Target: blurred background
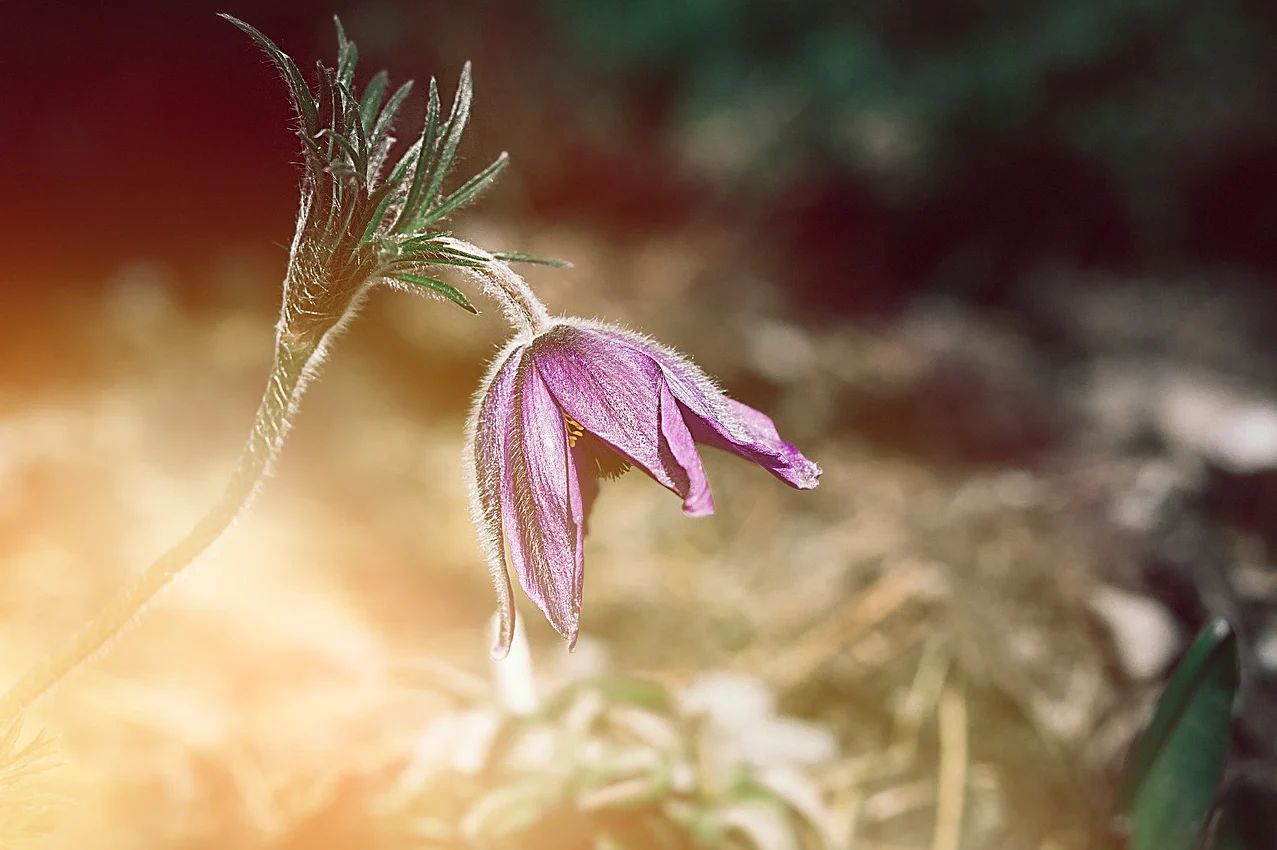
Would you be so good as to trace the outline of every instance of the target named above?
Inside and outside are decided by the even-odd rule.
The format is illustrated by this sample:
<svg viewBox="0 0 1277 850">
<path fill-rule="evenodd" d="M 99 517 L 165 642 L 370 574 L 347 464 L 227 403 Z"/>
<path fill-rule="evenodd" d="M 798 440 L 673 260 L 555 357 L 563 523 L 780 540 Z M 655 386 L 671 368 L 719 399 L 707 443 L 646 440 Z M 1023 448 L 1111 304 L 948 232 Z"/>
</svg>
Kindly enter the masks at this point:
<svg viewBox="0 0 1277 850">
<path fill-rule="evenodd" d="M 286 2 L 6 3 L 0 128 L 0 669 L 14 677 L 58 644 L 195 521 L 221 490 L 262 389 L 296 206 L 299 156 L 283 84 L 245 36 L 213 15 L 228 11 L 265 31 L 306 71 L 335 60 L 334 12 L 360 49 L 359 82 L 384 66 L 394 81 L 438 77 L 447 100 L 464 60 L 473 60 L 476 97 L 458 176 L 509 150 L 513 167 L 453 227 L 479 246 L 567 258 L 575 267 L 526 272 L 551 310 L 621 322 L 688 353 L 826 469 L 818 491 L 796 494 L 738 459 L 705 453 L 719 514 L 687 522 L 675 499 L 636 473 L 606 485 L 590 528 L 582 644 L 571 657 L 537 615 L 526 616 L 541 691 L 576 694 L 604 676 L 640 676 L 672 695 L 655 734 L 551 712 L 557 757 L 492 756 L 493 697 L 484 628 L 494 600 L 469 520 L 459 451 L 469 398 L 504 333 L 499 316 L 379 291 L 336 348 L 257 507 L 130 631 L 38 705 L 6 765 L 39 727 L 54 737 L 49 768 L 0 782 L 0 830 L 68 847 L 642 846 L 1069 847 L 1104 846 L 1122 755 L 1185 640 L 1211 615 L 1229 616 L 1243 637 L 1243 700 L 1227 792 L 1255 800 L 1253 829 L 1269 829 L 1277 739 L 1277 345 L 1277 8 L 1248 0 L 928 0 L 912 3 L 548 0 L 526 3 L 379 0 L 302 8 Z M 610 774 L 581 754 L 623 745 L 695 775 L 635 800 L 589 797 Z M 754 777 L 789 771 L 788 809 L 817 824 L 796 837 L 743 814 L 766 783 L 711 780 L 706 757 Z M 656 810 L 679 829 L 656 838 L 635 825 Z M 409 136 L 424 114 L 420 88 L 401 124 Z M 670 795 L 694 802 L 695 818 L 662 809 Z M 742 756 L 741 740 L 775 744 Z"/>
</svg>

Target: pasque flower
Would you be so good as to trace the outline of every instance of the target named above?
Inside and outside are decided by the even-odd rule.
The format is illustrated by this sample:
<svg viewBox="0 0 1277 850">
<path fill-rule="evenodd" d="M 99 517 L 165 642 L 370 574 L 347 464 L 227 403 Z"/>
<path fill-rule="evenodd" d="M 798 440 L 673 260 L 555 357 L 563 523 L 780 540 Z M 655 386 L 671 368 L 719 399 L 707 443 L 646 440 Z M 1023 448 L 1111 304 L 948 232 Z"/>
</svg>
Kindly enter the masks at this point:
<svg viewBox="0 0 1277 850">
<path fill-rule="evenodd" d="M 571 645 L 578 634 L 583 574 L 583 542 L 587 519 L 602 477 L 612 477 L 635 465 L 683 499 L 683 510 L 689 517 L 713 514 L 714 505 L 696 444 L 727 450 L 755 462 L 794 488 L 811 489 L 817 485 L 821 469 L 779 435 L 771 420 L 761 412 L 728 398 L 701 370 L 679 354 L 644 337 L 616 327 L 578 319 L 556 319 L 518 335 L 497 355 L 476 397 L 469 424 L 474 512 L 501 602 L 501 633 L 493 653 L 504 654 L 514 624 L 507 562 L 512 565 L 524 590 Z"/>
</svg>

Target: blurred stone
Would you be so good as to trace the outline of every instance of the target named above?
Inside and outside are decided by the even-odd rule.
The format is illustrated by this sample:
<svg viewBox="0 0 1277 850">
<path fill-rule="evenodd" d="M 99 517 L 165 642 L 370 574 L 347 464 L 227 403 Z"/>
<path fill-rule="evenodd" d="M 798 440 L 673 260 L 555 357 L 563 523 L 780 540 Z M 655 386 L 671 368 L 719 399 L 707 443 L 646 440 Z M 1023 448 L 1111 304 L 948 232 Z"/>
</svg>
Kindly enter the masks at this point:
<svg viewBox="0 0 1277 850">
<path fill-rule="evenodd" d="M 1171 441 L 1192 449 L 1229 471 L 1241 473 L 1259 471 L 1277 466 L 1277 406 L 1267 399 L 1230 385 L 1221 377 L 1204 373 L 1190 374 L 1177 373 L 1167 376 L 1157 407 L 1158 424 Z"/>
<path fill-rule="evenodd" d="M 1257 637 L 1254 647 L 1255 658 L 1265 672 L 1271 674 L 1277 671 L 1277 627 L 1270 626 Z"/>
<path fill-rule="evenodd" d="M 1184 490 L 1186 484 L 1183 471 L 1172 462 L 1156 460 L 1143 464 L 1136 474 L 1133 485 L 1117 494 L 1110 509 L 1110 516 L 1115 524 L 1133 532 L 1150 533 L 1159 527 L 1175 497 Z"/>
<path fill-rule="evenodd" d="M 704 674 L 683 694 L 683 707 L 688 714 L 705 716 L 709 722 L 705 733 L 718 768 L 727 776 L 740 765 L 760 767 L 789 764 L 814 765 L 828 762 L 838 756 L 838 743 L 832 731 L 819 724 L 794 718 L 775 716 L 776 698 L 763 682 L 748 676 L 720 671 Z"/>
<path fill-rule="evenodd" d="M 728 725 L 744 725 L 771 715 L 775 709 L 775 697 L 760 680 L 749 676 L 721 671 L 704 673 L 683 693 L 682 702 L 684 710 L 690 714 L 703 714 Z"/>
<path fill-rule="evenodd" d="M 1171 614 L 1159 603 L 1148 597 L 1109 586 L 1101 586 L 1091 594 L 1088 604 L 1093 613 L 1102 620 L 1112 637 L 1115 653 L 1125 672 L 1135 681 L 1147 681 L 1161 674 L 1169 665 L 1180 644 L 1179 631 Z"/>
</svg>

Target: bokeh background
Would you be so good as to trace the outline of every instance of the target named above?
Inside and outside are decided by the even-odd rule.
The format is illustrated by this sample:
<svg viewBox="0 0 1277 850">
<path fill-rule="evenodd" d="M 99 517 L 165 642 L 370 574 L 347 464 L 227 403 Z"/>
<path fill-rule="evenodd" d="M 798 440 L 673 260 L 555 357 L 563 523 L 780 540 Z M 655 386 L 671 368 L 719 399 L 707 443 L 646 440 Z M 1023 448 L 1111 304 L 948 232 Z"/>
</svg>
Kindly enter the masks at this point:
<svg viewBox="0 0 1277 850">
<path fill-rule="evenodd" d="M 1254 829 L 1266 829 L 1276 748 L 1277 356 L 1277 11 L 1267 2 L 1171 0 L 930 0 L 915 3 L 545 0 L 539 2 L 133 3 L 6 3 L 0 70 L 0 576 L 0 670 L 13 677 L 57 645 L 200 515 L 220 491 L 261 390 L 296 206 L 297 148 L 283 86 L 245 36 L 213 15 L 226 10 L 264 30 L 306 70 L 335 57 L 334 12 L 361 49 L 359 80 L 385 66 L 394 80 L 439 78 L 447 97 L 465 59 L 475 63 L 475 110 L 460 169 L 473 172 L 507 149 L 513 167 L 454 227 L 480 246 L 568 258 L 575 267 L 527 271 L 550 309 L 628 324 L 688 353 L 826 468 L 818 491 L 796 494 L 735 457 L 706 457 L 719 515 L 691 523 L 670 495 L 635 473 L 606 486 L 590 530 L 582 647 L 571 657 L 537 616 L 525 617 L 543 693 L 605 674 L 640 675 L 679 695 L 685 713 L 757 697 L 788 726 L 731 726 L 737 739 L 777 742 L 760 765 L 793 767 L 828 818 L 826 843 L 859 848 L 1103 847 L 1123 752 L 1186 638 L 1211 615 L 1229 615 L 1244 637 L 1244 693 L 1229 791 L 1255 798 Z M 468 399 L 504 332 L 495 310 L 473 319 L 448 305 L 379 291 L 336 349 L 258 506 L 103 656 L 75 673 L 27 717 L 23 742 L 41 728 L 54 738 L 48 767 L 12 786 L 1 825 L 60 847 L 598 846 L 596 812 L 576 798 L 526 806 L 498 840 L 473 815 L 493 789 L 574 763 L 576 751 L 475 777 L 446 745 L 469 735 L 438 725 L 495 705 L 483 631 L 493 600 L 468 517 L 460 457 Z M 736 816 L 737 800 L 723 788 L 701 794 L 735 841 L 773 847 Z"/>
</svg>

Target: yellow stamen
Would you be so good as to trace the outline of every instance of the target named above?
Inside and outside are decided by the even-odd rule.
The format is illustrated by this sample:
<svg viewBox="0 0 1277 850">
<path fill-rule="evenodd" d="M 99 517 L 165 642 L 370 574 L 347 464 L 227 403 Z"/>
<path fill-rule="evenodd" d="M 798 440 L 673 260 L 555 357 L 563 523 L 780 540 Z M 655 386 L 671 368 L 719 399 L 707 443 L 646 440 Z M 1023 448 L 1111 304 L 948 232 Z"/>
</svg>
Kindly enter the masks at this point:
<svg viewBox="0 0 1277 850">
<path fill-rule="evenodd" d="M 567 424 L 568 434 L 569 448 L 574 448 L 577 442 L 584 434 L 584 429 L 582 425 L 576 421 L 565 412 L 562 413 Z"/>
</svg>

